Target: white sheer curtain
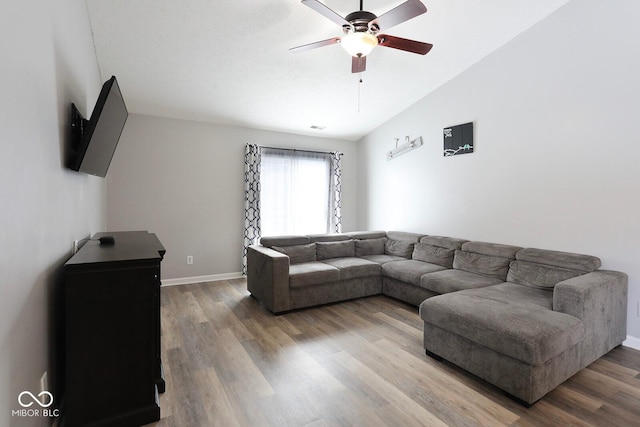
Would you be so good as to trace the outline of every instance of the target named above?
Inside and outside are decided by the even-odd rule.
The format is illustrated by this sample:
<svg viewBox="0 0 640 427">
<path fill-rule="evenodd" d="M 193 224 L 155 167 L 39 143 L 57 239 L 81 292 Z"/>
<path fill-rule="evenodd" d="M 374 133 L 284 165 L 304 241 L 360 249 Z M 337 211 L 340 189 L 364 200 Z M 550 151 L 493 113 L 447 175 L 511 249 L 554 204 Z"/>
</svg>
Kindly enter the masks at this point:
<svg viewBox="0 0 640 427">
<path fill-rule="evenodd" d="M 261 219 L 261 232 L 263 236 L 295 234 L 317 234 L 330 232 L 333 213 L 331 207 L 334 198 L 330 194 L 332 168 L 330 153 L 325 153 L 268 148 L 262 147 L 260 180 L 261 184 L 260 205 Z"/>
</svg>

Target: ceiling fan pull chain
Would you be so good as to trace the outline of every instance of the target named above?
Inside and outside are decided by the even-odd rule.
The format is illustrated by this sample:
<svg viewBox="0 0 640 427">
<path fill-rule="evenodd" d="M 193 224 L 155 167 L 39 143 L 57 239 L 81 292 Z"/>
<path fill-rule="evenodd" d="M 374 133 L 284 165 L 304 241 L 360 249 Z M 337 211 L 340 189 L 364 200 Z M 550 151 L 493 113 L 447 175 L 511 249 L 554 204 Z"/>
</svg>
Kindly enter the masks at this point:
<svg viewBox="0 0 640 427">
<path fill-rule="evenodd" d="M 358 86 L 358 107 L 357 112 L 360 113 L 361 97 L 361 88 L 363 80 L 362 79 L 362 74 L 360 74 Z"/>
</svg>

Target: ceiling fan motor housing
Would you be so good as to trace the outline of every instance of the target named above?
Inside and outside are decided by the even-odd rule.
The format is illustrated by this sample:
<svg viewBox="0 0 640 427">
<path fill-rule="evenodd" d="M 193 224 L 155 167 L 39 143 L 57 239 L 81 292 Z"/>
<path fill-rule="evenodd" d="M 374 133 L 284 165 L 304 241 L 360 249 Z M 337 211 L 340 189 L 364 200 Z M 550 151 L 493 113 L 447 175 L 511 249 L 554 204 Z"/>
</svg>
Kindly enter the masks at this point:
<svg viewBox="0 0 640 427">
<path fill-rule="evenodd" d="M 363 32 L 371 30 L 372 33 L 376 33 L 379 29 L 375 24 L 369 29 L 369 23 L 378 17 L 374 14 L 367 11 L 356 11 L 347 15 L 344 19 L 352 25 L 343 25 L 344 32 L 348 33 L 352 31 L 355 32 Z"/>
</svg>

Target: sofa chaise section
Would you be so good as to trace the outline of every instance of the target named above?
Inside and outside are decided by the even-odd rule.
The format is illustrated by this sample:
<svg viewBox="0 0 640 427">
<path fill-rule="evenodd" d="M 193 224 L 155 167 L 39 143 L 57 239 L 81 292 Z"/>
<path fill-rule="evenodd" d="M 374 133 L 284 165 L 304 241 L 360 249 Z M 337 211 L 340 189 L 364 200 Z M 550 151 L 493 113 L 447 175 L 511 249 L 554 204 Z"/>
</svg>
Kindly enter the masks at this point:
<svg viewBox="0 0 640 427">
<path fill-rule="evenodd" d="M 527 404 L 533 403 L 574 374 L 621 343 L 626 335 L 625 310 L 627 295 L 627 278 L 624 273 L 600 271 L 600 259 L 590 256 L 529 248 L 516 251 L 515 259 L 509 263 L 506 281 L 493 285 L 444 294 L 424 301 L 420 306 L 420 315 L 424 323 L 424 347 L 428 354 L 445 359 L 497 386 Z"/>
</svg>

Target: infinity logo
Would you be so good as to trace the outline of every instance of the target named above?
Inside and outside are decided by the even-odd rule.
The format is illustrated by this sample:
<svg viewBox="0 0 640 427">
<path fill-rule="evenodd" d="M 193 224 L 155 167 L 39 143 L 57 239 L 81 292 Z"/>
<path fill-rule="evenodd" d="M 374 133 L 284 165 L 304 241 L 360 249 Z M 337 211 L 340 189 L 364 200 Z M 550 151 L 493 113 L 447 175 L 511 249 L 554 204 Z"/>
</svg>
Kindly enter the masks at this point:
<svg viewBox="0 0 640 427">
<path fill-rule="evenodd" d="M 43 408 L 47 408 L 53 404 L 53 395 L 47 391 L 43 391 L 39 393 L 37 397 L 29 391 L 22 391 L 18 396 L 18 402 L 21 406 L 26 408 L 31 406 L 35 402 Z M 29 395 L 33 401 L 27 403 L 23 403 L 23 396 Z M 41 401 L 37 398 L 44 395 L 45 396 Z"/>
</svg>

